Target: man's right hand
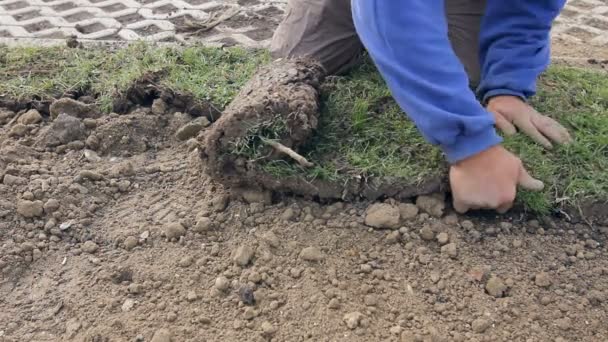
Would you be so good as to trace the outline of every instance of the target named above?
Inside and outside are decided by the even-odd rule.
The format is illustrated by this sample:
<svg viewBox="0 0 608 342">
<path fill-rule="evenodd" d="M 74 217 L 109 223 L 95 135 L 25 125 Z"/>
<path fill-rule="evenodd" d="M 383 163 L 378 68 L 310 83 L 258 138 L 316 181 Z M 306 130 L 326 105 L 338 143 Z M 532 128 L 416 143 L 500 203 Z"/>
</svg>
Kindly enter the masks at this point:
<svg viewBox="0 0 608 342">
<path fill-rule="evenodd" d="M 542 182 L 530 176 L 523 166 L 521 160 L 501 146 L 497 145 L 457 163 L 451 166 L 449 174 L 452 192 L 454 209 L 460 213 L 464 213 L 471 209 L 494 209 L 501 213 L 508 211 L 512 206 L 515 198 L 518 185 L 526 189 L 537 191 L 542 190 L 544 186 Z"/>
</svg>

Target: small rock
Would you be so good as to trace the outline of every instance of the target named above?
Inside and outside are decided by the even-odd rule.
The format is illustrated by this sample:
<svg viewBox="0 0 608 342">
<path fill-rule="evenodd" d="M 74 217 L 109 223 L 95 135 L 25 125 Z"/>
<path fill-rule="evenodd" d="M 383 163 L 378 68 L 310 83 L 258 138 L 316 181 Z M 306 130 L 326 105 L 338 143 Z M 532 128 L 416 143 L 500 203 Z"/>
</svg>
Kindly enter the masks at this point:
<svg viewBox="0 0 608 342">
<path fill-rule="evenodd" d="M 368 294 L 364 296 L 364 301 L 365 305 L 370 306 L 376 306 L 378 303 L 378 297 L 372 294 Z"/>
<path fill-rule="evenodd" d="M 99 181 L 103 179 L 103 177 L 100 173 L 90 170 L 81 170 L 78 175 L 79 178 L 85 180 L 95 181 Z"/>
<path fill-rule="evenodd" d="M 440 245 L 444 245 L 448 243 L 449 241 L 449 236 L 446 232 L 442 232 L 437 235 L 437 240 Z"/>
<path fill-rule="evenodd" d="M 288 208 L 280 215 L 280 219 L 283 221 L 290 221 L 295 217 L 295 213 L 293 209 L 292 208 Z"/>
<path fill-rule="evenodd" d="M 499 277 L 494 277 L 490 278 L 486 284 L 485 288 L 488 294 L 496 298 L 500 298 L 503 297 L 507 289 L 506 285 L 503 282 Z"/>
<path fill-rule="evenodd" d="M 255 297 L 254 292 L 252 287 L 247 285 L 244 285 L 240 287 L 238 291 L 239 297 L 243 304 L 248 305 L 250 306 L 255 304 Z"/>
<path fill-rule="evenodd" d="M 181 258 L 178 263 L 178 266 L 185 268 L 190 266 L 192 265 L 194 261 L 192 256 L 186 256 L 182 258 Z"/>
<path fill-rule="evenodd" d="M 328 306 L 330 309 L 337 310 L 341 307 L 340 302 L 338 298 L 332 298 L 329 302 Z"/>
<path fill-rule="evenodd" d="M 365 224 L 371 227 L 378 228 L 398 229 L 400 224 L 400 213 L 399 208 L 389 204 L 383 203 L 375 203 L 367 209 L 365 220 Z"/>
<path fill-rule="evenodd" d="M 552 280 L 549 274 L 545 272 L 541 272 L 535 275 L 535 284 L 540 287 L 546 288 L 552 285 Z"/>
<path fill-rule="evenodd" d="M 53 122 L 53 123 L 44 130 L 42 130 L 36 143 L 37 145 L 45 147 L 53 147 L 71 142 L 77 140 L 84 140 L 86 137 L 86 131 L 84 126 L 80 120 L 72 116 L 61 114 Z"/>
<path fill-rule="evenodd" d="M 143 292 L 143 288 L 142 284 L 135 283 L 131 283 L 128 287 L 127 290 L 129 293 L 134 294 L 139 294 Z"/>
<path fill-rule="evenodd" d="M 234 253 L 233 258 L 232 258 L 235 263 L 240 266 L 247 266 L 250 262 L 254 255 L 255 251 L 250 246 L 244 245 L 242 245 L 238 247 Z"/>
<path fill-rule="evenodd" d="M 352 330 L 356 329 L 359 325 L 364 316 L 359 312 L 352 312 L 344 315 L 343 319 L 345 322 L 348 328 Z"/>
<path fill-rule="evenodd" d="M 11 137 L 20 137 L 24 136 L 27 132 L 28 131 L 28 127 L 22 124 L 18 123 L 11 128 L 8 134 Z"/>
<path fill-rule="evenodd" d="M 206 217 L 200 217 L 197 221 L 196 225 L 193 227 L 193 231 L 200 233 L 202 233 L 211 230 L 213 226 L 213 222 L 210 218 Z"/>
<path fill-rule="evenodd" d="M 394 326 L 389 329 L 389 332 L 394 335 L 399 335 L 401 333 L 402 329 L 400 326 Z"/>
<path fill-rule="evenodd" d="M 419 196 L 416 201 L 416 205 L 417 205 L 419 209 L 425 212 L 434 217 L 440 218 L 443 214 L 445 207 L 445 201 L 442 195 L 436 194 L 437 195 L 423 196 Z"/>
<path fill-rule="evenodd" d="M 98 245 L 94 242 L 89 240 L 84 243 L 81 248 L 83 252 L 91 254 L 95 253 L 98 249 Z"/>
<path fill-rule="evenodd" d="M 256 317 L 257 313 L 252 307 L 247 307 L 244 312 L 243 314 L 243 318 L 246 320 L 251 320 Z"/>
<path fill-rule="evenodd" d="M 89 149 L 85 149 L 83 152 L 84 157 L 90 162 L 95 163 L 101 161 L 101 157 L 94 151 Z"/>
<path fill-rule="evenodd" d="M 261 325 L 262 333 L 263 335 L 268 337 L 272 336 L 276 333 L 277 329 L 273 324 L 268 321 L 264 321 Z"/>
<path fill-rule="evenodd" d="M 254 271 L 250 273 L 247 279 L 249 279 L 247 280 L 254 283 L 258 283 L 261 282 L 262 278 L 261 274 L 258 272 Z"/>
<path fill-rule="evenodd" d="M 268 231 L 262 235 L 262 240 L 264 240 L 269 246 L 274 248 L 278 248 L 280 244 L 280 240 L 279 239 L 275 233 L 271 231 Z"/>
<path fill-rule="evenodd" d="M 399 231 L 397 230 L 396 230 L 388 233 L 385 239 L 386 243 L 390 244 L 394 244 L 399 242 L 401 238 L 401 235 Z"/>
<path fill-rule="evenodd" d="M 136 237 L 132 236 L 128 236 L 124 241 L 123 244 L 125 249 L 130 251 L 138 245 L 138 240 Z"/>
<path fill-rule="evenodd" d="M 419 212 L 419 208 L 415 205 L 410 203 L 400 203 L 398 207 L 400 215 L 400 219 L 405 221 L 414 219 L 417 216 Z"/>
<path fill-rule="evenodd" d="M 190 290 L 187 292 L 186 299 L 189 302 L 193 302 L 197 300 L 199 298 L 194 290 Z"/>
<path fill-rule="evenodd" d="M 301 259 L 312 262 L 319 262 L 325 259 L 325 257 L 321 250 L 315 247 L 307 247 L 303 249 L 302 250 L 299 255 Z"/>
<path fill-rule="evenodd" d="M 75 100 L 70 98 L 62 98 L 55 101 L 51 104 L 49 108 L 50 114 L 52 119 L 58 118 L 62 114 L 78 118 L 99 118 L 101 115 L 101 113 L 94 104 L 87 104 Z"/>
<path fill-rule="evenodd" d="M 427 241 L 431 241 L 435 239 L 435 232 L 428 226 L 426 225 L 420 229 L 420 236 L 422 239 L 423 240 Z"/>
<path fill-rule="evenodd" d="M 35 109 L 31 109 L 19 117 L 18 122 L 24 125 L 38 124 L 41 120 L 42 122 L 42 117 L 38 110 Z"/>
<path fill-rule="evenodd" d="M 491 321 L 487 319 L 483 318 L 478 318 L 473 321 L 471 325 L 473 331 L 477 333 L 482 333 L 486 331 L 491 325 Z"/>
<path fill-rule="evenodd" d="M 50 214 L 58 210 L 60 206 L 60 202 L 57 200 L 52 198 L 50 199 L 49 199 L 44 203 L 43 208 L 45 213 Z"/>
<path fill-rule="evenodd" d="M 209 125 L 208 119 L 204 117 L 200 117 L 195 120 L 184 125 L 177 130 L 176 134 L 176 138 L 181 141 L 185 141 L 195 136 L 205 127 Z"/>
<path fill-rule="evenodd" d="M 215 283 L 214 285 L 216 289 L 222 292 L 224 292 L 228 290 L 230 286 L 230 282 L 226 277 L 222 276 L 216 278 Z"/>
<path fill-rule="evenodd" d="M 211 209 L 216 212 L 223 212 L 227 207 L 231 198 L 227 195 L 218 195 L 211 200 L 210 205 Z"/>
<path fill-rule="evenodd" d="M 28 179 L 27 179 L 23 177 L 16 176 L 9 174 L 5 174 L 3 180 L 3 184 L 11 186 L 12 185 L 23 185 L 28 183 Z"/>
<path fill-rule="evenodd" d="M 514 248 L 518 248 L 522 246 L 523 244 L 524 243 L 520 240 L 518 239 L 514 239 L 516 240 L 513 240 L 512 244 Z"/>
<path fill-rule="evenodd" d="M 169 330 L 165 329 L 158 329 L 154 334 L 151 340 L 151 342 L 172 342 L 172 335 Z"/>
<path fill-rule="evenodd" d="M 458 255 L 457 245 L 454 243 L 449 243 L 441 247 L 441 253 L 446 254 L 451 258 L 456 258 Z"/>
<path fill-rule="evenodd" d="M 20 200 L 17 205 L 17 213 L 24 217 L 29 218 L 42 216 L 43 212 L 43 202 L 39 200 L 34 201 L 24 200 Z"/>
<path fill-rule="evenodd" d="M 461 224 L 462 228 L 466 230 L 471 230 L 475 228 L 474 223 L 472 221 L 468 220 L 464 220 Z"/>
<path fill-rule="evenodd" d="M 134 299 L 129 298 L 125 300 L 122 305 L 121 308 L 122 311 L 125 312 L 131 311 L 134 307 L 136 303 Z"/>
<path fill-rule="evenodd" d="M 173 239 L 173 238 L 177 239 L 182 236 L 186 234 L 186 231 L 182 224 L 178 222 L 174 222 L 163 227 L 163 232 L 164 234 L 167 239 Z"/>
</svg>

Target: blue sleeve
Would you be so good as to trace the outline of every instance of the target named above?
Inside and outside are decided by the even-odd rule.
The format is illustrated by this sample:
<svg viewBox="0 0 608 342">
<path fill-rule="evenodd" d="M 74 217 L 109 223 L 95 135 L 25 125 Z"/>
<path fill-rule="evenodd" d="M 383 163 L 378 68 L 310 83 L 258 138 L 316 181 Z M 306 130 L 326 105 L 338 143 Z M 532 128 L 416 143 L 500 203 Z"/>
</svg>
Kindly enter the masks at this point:
<svg viewBox="0 0 608 342">
<path fill-rule="evenodd" d="M 546 68 L 550 60 L 550 31 L 552 22 L 557 16 L 565 4 L 565 0 L 512 0 L 508 1 L 488 1 L 481 27 L 480 34 L 481 81 L 479 86 L 478 92 L 484 103 L 491 97 L 497 95 L 514 95 L 525 99 L 535 94 L 536 90 L 536 79 Z"/>
<path fill-rule="evenodd" d="M 482 107 L 469 87 L 468 78 L 462 65 L 451 47 L 448 37 L 444 1 L 416 0 L 352 0 L 353 17 L 357 33 L 387 84 L 393 96 L 402 109 L 414 122 L 426 140 L 442 148 L 449 162 L 453 163 L 476 154 L 500 143 L 501 139 L 495 131 L 493 116 Z"/>
</svg>

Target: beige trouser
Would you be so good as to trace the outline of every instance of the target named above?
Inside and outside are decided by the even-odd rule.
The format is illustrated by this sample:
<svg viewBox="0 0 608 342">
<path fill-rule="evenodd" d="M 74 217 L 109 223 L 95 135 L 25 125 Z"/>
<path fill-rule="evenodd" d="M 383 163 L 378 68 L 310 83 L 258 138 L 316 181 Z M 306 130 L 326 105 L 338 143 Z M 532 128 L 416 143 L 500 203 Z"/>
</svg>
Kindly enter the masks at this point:
<svg viewBox="0 0 608 342">
<path fill-rule="evenodd" d="M 271 44 L 271 53 L 274 58 L 310 56 L 320 61 L 329 74 L 339 74 L 355 64 L 364 49 L 356 33 L 352 18 L 350 0 L 289 0 L 285 17 L 275 32 Z M 480 72 L 478 52 L 478 40 L 481 18 L 484 12 L 486 0 L 445 0 L 449 35 L 452 47 L 467 71 L 471 85 L 479 82 Z"/>
</svg>

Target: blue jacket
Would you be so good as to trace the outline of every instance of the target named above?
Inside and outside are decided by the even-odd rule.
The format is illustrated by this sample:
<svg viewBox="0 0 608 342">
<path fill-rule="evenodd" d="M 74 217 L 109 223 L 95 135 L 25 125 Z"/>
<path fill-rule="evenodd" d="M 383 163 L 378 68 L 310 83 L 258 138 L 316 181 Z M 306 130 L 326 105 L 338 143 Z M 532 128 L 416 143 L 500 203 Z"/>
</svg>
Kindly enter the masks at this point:
<svg viewBox="0 0 608 342">
<path fill-rule="evenodd" d="M 495 130 L 493 116 L 485 110 L 469 87 L 468 76 L 452 49 L 448 37 L 444 1 L 434 0 L 352 0 L 353 16 L 358 34 L 402 110 L 412 119 L 425 138 L 431 143 L 441 146 L 449 161 L 454 163 L 502 142 Z M 565 4 L 565 0 L 488 0 L 480 31 L 480 53 L 481 77 L 478 94 L 484 101 L 492 96 L 508 94 L 527 98 L 535 93 L 536 79 L 549 63 L 550 29 L 552 22 Z"/>
</svg>

